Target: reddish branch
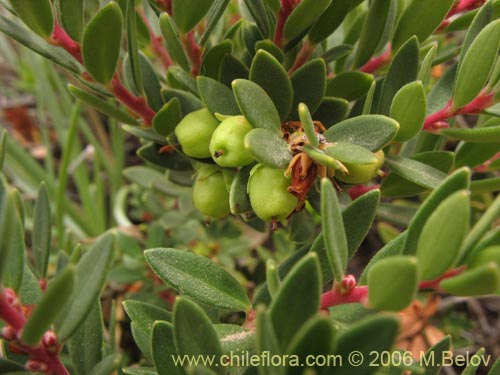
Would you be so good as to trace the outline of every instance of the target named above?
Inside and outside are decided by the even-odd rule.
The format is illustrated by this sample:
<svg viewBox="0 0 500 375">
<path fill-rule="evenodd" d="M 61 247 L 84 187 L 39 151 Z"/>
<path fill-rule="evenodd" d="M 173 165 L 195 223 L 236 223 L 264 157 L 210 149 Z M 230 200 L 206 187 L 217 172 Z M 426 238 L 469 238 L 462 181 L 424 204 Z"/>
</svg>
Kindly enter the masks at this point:
<svg viewBox="0 0 500 375">
<path fill-rule="evenodd" d="M 144 23 L 149 33 L 151 41 L 151 46 L 153 51 L 159 58 L 163 66 L 167 69 L 174 64 L 164 45 L 162 37 L 155 34 L 150 24 L 148 19 L 145 14 L 143 9 L 139 7 L 139 12 Z"/>
<path fill-rule="evenodd" d="M 23 344 L 20 340 L 21 334 L 26 322 L 26 318 L 23 313 L 22 306 L 12 290 L 6 289 L 0 291 L 0 319 L 4 321 L 6 325 L 2 330 L 2 338 L 8 342 L 12 350 L 24 353 L 29 355 L 30 359 L 26 364 L 26 369 L 31 372 L 42 372 L 49 375 L 69 375 L 68 371 L 59 359 L 59 353 L 62 347 L 58 344 L 56 336 L 50 331 L 45 334 L 41 344 L 35 347 L 31 347 Z"/>
<path fill-rule="evenodd" d="M 302 66 L 307 62 L 314 51 L 316 47 L 316 45 L 312 45 L 306 40 L 303 45 L 301 49 L 297 55 L 296 59 L 293 65 L 290 69 L 288 73 L 291 74 L 301 67 Z"/>
<path fill-rule="evenodd" d="M 337 305 L 352 303 L 367 303 L 368 295 L 368 286 L 365 285 L 361 286 L 357 286 L 353 276 L 351 275 L 346 275 L 340 285 L 334 284 L 334 287 L 321 295 L 321 309 L 324 310 Z M 428 290 L 426 289 L 440 290 L 439 284 L 443 280 L 459 275 L 467 268 L 463 266 L 449 270 L 439 277 L 433 280 L 423 281 L 419 283 L 419 290 Z"/>
<path fill-rule="evenodd" d="M 374 185 L 369 185 L 371 186 L 363 185 L 357 185 L 352 187 L 347 190 L 347 192 L 351 198 L 353 200 L 363 195 L 368 192 L 373 190 L 380 189 L 380 184 L 376 184 Z"/>
<path fill-rule="evenodd" d="M 373 73 L 382 67 L 390 63 L 391 59 L 392 45 L 389 43 L 386 48 L 384 52 L 380 55 L 376 57 L 371 58 L 368 62 L 359 69 L 361 72 L 368 73 Z"/>
<path fill-rule="evenodd" d="M 447 16 L 447 18 L 448 18 L 456 14 L 475 9 L 483 5 L 486 1 L 487 0 L 459 0 L 455 5 L 449 12 Z"/>
<path fill-rule="evenodd" d="M 114 94 L 116 98 L 131 110 L 143 118 L 146 124 L 147 125 L 151 125 L 154 117 L 156 113 L 150 108 L 146 101 L 143 97 L 136 96 L 131 93 L 123 84 L 120 79 L 118 74 L 115 74 L 109 86 L 110 91 Z"/>
<path fill-rule="evenodd" d="M 288 18 L 297 5 L 299 4 L 301 0 L 281 0 L 281 7 L 278 16 L 275 30 L 274 41 L 275 44 L 280 47 L 283 47 L 284 41 L 283 30 L 286 22 Z"/>
<path fill-rule="evenodd" d="M 54 22 L 53 32 L 49 40 L 49 43 L 60 47 L 64 49 L 83 65 L 83 60 L 80 45 L 72 39 L 60 25 L 56 22 Z"/>
<path fill-rule="evenodd" d="M 181 37 L 181 39 L 190 60 L 192 69 L 192 75 L 197 76 L 200 71 L 202 60 L 202 56 L 201 49 L 196 41 L 193 30 Z"/>
<path fill-rule="evenodd" d="M 160 8 L 161 9 L 165 11 L 171 16 L 172 14 L 172 0 L 157 0 L 157 4 Z"/>
<path fill-rule="evenodd" d="M 451 100 L 440 110 L 428 116 L 425 121 L 423 129 L 429 131 L 434 131 L 449 126 L 446 122 L 447 119 L 458 115 L 469 114 L 476 114 L 493 105 L 495 93 L 483 91 L 478 96 L 465 106 L 458 108 L 454 108 Z"/>
</svg>

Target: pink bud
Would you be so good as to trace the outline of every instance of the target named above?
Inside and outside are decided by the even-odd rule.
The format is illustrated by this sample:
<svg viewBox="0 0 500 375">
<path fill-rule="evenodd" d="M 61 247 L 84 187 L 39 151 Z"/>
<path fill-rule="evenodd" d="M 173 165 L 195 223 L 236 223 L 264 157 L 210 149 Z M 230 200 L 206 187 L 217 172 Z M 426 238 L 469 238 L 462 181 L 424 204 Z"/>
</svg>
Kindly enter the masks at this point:
<svg viewBox="0 0 500 375">
<path fill-rule="evenodd" d="M 58 349 L 58 340 L 56 335 L 51 331 L 47 331 L 44 335 L 42 339 L 43 344 L 47 349 L 48 350 L 52 352 L 56 352 Z"/>
<path fill-rule="evenodd" d="M 7 341 L 13 341 L 17 339 L 17 333 L 15 329 L 13 327 L 9 326 L 6 326 L 2 328 L 1 333 L 2 338 L 6 340 Z"/>
<path fill-rule="evenodd" d="M 357 283 L 355 278 L 354 275 L 345 275 L 342 281 L 342 289 L 345 291 L 349 291 L 356 287 Z"/>
</svg>

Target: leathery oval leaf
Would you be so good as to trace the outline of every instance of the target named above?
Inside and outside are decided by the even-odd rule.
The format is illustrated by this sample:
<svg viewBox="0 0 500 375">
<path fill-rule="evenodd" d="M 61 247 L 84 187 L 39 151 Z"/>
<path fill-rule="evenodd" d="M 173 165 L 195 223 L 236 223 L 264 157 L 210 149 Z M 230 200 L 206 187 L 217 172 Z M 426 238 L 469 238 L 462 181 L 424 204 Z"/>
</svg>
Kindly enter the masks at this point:
<svg viewBox="0 0 500 375">
<path fill-rule="evenodd" d="M 292 154 L 286 142 L 279 136 L 275 133 L 267 129 L 254 129 L 247 133 L 244 140 L 245 148 L 251 153 L 254 158 L 264 165 L 278 169 L 282 169 L 286 168 L 292 159 Z"/>
<path fill-rule="evenodd" d="M 102 84 L 108 84 L 111 80 L 115 72 L 120 52 L 123 28 L 123 17 L 119 6 L 116 2 L 112 1 L 100 10 L 92 19 L 87 26 L 84 31 L 82 46 L 82 54 L 85 67 L 93 79 Z"/>
<path fill-rule="evenodd" d="M 326 66 L 323 59 L 315 59 L 310 61 L 297 70 L 291 75 L 291 79 L 293 90 L 292 118 L 298 119 L 298 115 L 296 109 L 299 103 L 305 103 L 313 114 L 318 108 L 323 98 L 326 87 Z"/>
<path fill-rule="evenodd" d="M 390 110 L 390 117 L 398 122 L 400 126 L 398 133 L 396 134 L 395 141 L 403 142 L 409 140 L 419 133 L 425 120 L 426 114 L 426 95 L 421 81 L 415 81 L 404 86 L 397 92 L 393 99 Z"/>
<path fill-rule="evenodd" d="M 45 277 L 47 273 L 48 262 L 51 248 L 51 215 L 50 202 L 46 186 L 43 182 L 39 189 L 38 194 L 34 208 L 32 242 L 32 251 L 37 271 L 40 276 Z"/>
<path fill-rule="evenodd" d="M 152 356 L 155 367 L 159 375 L 182 375 L 184 373 L 180 367 L 175 364 L 172 358 L 178 354 L 175 347 L 173 330 L 173 326 L 171 323 L 164 321 L 155 321 L 152 328 L 151 340 Z"/>
<path fill-rule="evenodd" d="M 465 129 L 453 128 L 443 129 L 440 133 L 452 138 L 468 142 L 477 143 L 489 143 L 500 142 L 500 125 L 498 126 L 490 126 L 486 127 Z"/>
<path fill-rule="evenodd" d="M 179 36 L 176 31 L 173 25 L 170 17 L 167 12 L 163 12 L 159 19 L 160 25 L 160 29 L 164 38 L 165 38 L 166 47 L 172 59 L 184 69 L 184 70 L 189 71 L 190 68 L 189 63 L 181 43 Z"/>
<path fill-rule="evenodd" d="M 284 25 L 283 34 L 286 40 L 289 41 L 302 34 L 312 26 L 320 17 L 333 0 L 302 0 L 292 12 Z"/>
<path fill-rule="evenodd" d="M 239 115 L 240 111 L 233 95 L 231 89 L 214 79 L 207 77 L 199 76 L 197 79 L 197 84 L 200 95 L 204 103 L 212 114 L 218 113 L 224 115 Z"/>
<path fill-rule="evenodd" d="M 206 14 L 214 2 L 214 0 L 172 0 L 172 7 L 173 17 L 177 26 L 182 33 L 185 34 L 196 26 Z"/>
<path fill-rule="evenodd" d="M 320 305 L 320 294 L 321 290 L 320 273 L 320 268 L 317 255 L 314 253 L 310 253 L 300 260 L 287 275 L 284 279 L 279 291 L 271 303 L 269 313 L 276 335 L 279 347 L 283 350 L 289 345 L 293 337 L 299 328 L 308 320 L 313 316 L 316 315 Z M 292 299 L 295 303 L 289 304 Z"/>
<path fill-rule="evenodd" d="M 222 268 L 216 265 L 207 258 L 184 251 L 170 248 L 156 248 L 147 250 L 145 254 L 146 259 L 153 271 L 158 274 L 162 280 L 177 291 L 202 303 L 224 310 L 244 311 L 251 305 L 243 287 L 226 271 Z"/>
<path fill-rule="evenodd" d="M 334 142 L 324 149 L 327 154 L 340 161 L 343 162 L 355 164 L 377 164 L 378 160 L 374 154 L 365 148 L 361 146 L 354 144 L 346 142 Z"/>
<path fill-rule="evenodd" d="M 431 280 L 441 275 L 454 264 L 459 253 L 463 241 L 469 229 L 470 211 L 470 199 L 468 194 L 464 189 L 453 194 L 444 200 L 428 218 L 423 228 L 418 242 L 416 255 L 423 280 Z"/>
<path fill-rule="evenodd" d="M 371 267 L 368 273 L 368 278 L 369 304 L 374 308 L 380 310 L 399 311 L 405 308 L 412 302 L 416 295 L 418 285 L 418 271 L 416 258 L 411 256 L 394 256 L 379 261 Z"/>
<path fill-rule="evenodd" d="M 343 98 L 349 101 L 355 100 L 365 96 L 370 88 L 373 81 L 373 76 L 370 74 L 359 72 L 343 72 L 336 76 L 328 82 L 326 90 L 326 95 L 336 97 Z"/>
<path fill-rule="evenodd" d="M 241 214 L 249 212 L 252 210 L 247 189 L 249 179 L 250 175 L 250 170 L 254 167 L 251 165 L 242 168 L 237 172 L 231 184 L 229 200 L 231 213 L 236 215 L 237 214 Z"/>
<path fill-rule="evenodd" d="M 264 89 L 254 82 L 242 79 L 238 79 L 232 82 L 233 91 L 238 105 L 242 113 L 253 127 L 267 129 L 279 135 L 281 134 L 281 123 L 279 114 L 271 99 Z"/>
<path fill-rule="evenodd" d="M 392 156 L 386 159 L 386 163 L 395 173 L 408 180 L 418 185 L 428 188 L 435 188 L 446 178 L 446 174 L 428 165 L 418 161 L 401 157 Z"/>
<path fill-rule="evenodd" d="M 175 345 L 180 355 L 199 356 L 212 356 L 219 361 L 222 354 L 221 344 L 211 321 L 202 308 L 187 298 L 183 297 L 178 297 L 174 305 L 173 322 L 173 329 Z M 213 366 L 212 369 L 216 371 L 220 374 L 225 374 L 225 368 Z"/>
<path fill-rule="evenodd" d="M 498 54 L 497 52 L 500 44 L 500 20 L 495 20 L 486 26 L 476 37 L 470 46 L 460 63 L 453 94 L 453 108 L 459 108 L 472 101 L 481 90 L 485 84 L 492 70 Z"/>
<path fill-rule="evenodd" d="M 325 138 L 330 142 L 348 142 L 365 148 L 373 152 L 377 151 L 381 149 L 392 141 L 396 135 L 400 125 L 394 120 L 388 117 L 379 115 L 362 115 L 342 121 L 331 127 L 324 133 Z"/>
<path fill-rule="evenodd" d="M 324 177 L 321 181 L 321 214 L 323 238 L 327 256 L 334 278 L 338 283 L 342 280 L 347 265 L 348 255 L 348 247 L 344 224 L 337 195 L 332 183 Z"/>
<path fill-rule="evenodd" d="M 72 39 L 79 42 L 82 36 L 84 25 L 84 0 L 58 0 L 58 8 L 62 25 L 65 31 L 70 35 Z"/>
<path fill-rule="evenodd" d="M 179 100 L 176 98 L 172 98 L 169 102 L 165 103 L 159 111 L 158 111 L 153 119 L 152 125 L 155 132 L 161 135 L 166 137 L 175 130 L 175 128 L 182 118 L 181 113 L 181 108 Z"/>
<path fill-rule="evenodd" d="M 500 274 L 498 265 L 491 261 L 490 263 L 468 270 L 457 276 L 450 278 L 441 281 L 439 286 L 446 291 L 458 296 L 475 296 L 493 294 L 500 294 Z"/>
<path fill-rule="evenodd" d="M 280 116 L 280 120 L 286 120 L 291 109 L 293 97 L 293 91 L 291 82 L 286 71 L 279 61 L 275 57 L 265 50 L 258 50 L 252 62 L 250 70 L 249 79 L 263 88 L 272 100 Z"/>
<path fill-rule="evenodd" d="M 50 327 L 68 300 L 71 295 L 74 283 L 74 270 L 73 266 L 69 266 L 59 274 L 49 284 L 47 289 L 31 314 L 22 332 L 21 341 L 30 346 L 37 346 L 40 342 L 44 334 Z"/>
<path fill-rule="evenodd" d="M 49 38 L 53 30 L 54 22 L 51 3 L 50 0 L 10 0 L 10 4 L 17 14 L 20 19 L 33 31 L 37 34 L 45 38 Z"/>
</svg>

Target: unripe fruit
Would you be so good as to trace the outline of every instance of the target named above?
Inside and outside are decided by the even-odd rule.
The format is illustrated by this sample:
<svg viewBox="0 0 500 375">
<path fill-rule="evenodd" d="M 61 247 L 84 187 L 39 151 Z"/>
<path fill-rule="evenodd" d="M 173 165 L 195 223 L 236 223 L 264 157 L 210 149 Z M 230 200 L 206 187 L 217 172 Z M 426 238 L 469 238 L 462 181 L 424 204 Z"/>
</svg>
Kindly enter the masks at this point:
<svg viewBox="0 0 500 375">
<path fill-rule="evenodd" d="M 254 161 L 254 159 L 247 149 L 244 146 L 244 138 L 247 133 L 253 129 L 249 122 L 242 116 L 234 116 L 222 121 L 214 132 L 210 142 L 210 152 L 212 157 L 217 164 L 224 167 L 242 167 L 247 165 Z"/>
<path fill-rule="evenodd" d="M 229 195 L 223 175 L 220 171 L 217 171 L 209 174 L 200 173 L 195 182 L 193 189 L 193 202 L 195 207 L 203 214 L 216 219 L 220 219 L 226 216 L 230 213 L 229 200 Z"/>
<path fill-rule="evenodd" d="M 294 211 L 298 203 L 298 198 L 286 190 L 290 184 L 290 180 L 285 177 L 284 170 L 276 169 L 268 167 L 258 164 L 252 169 L 248 185 L 248 191 L 252 208 L 258 217 L 265 221 L 282 221 Z"/>
<path fill-rule="evenodd" d="M 376 162 L 369 164 L 359 164 L 343 163 L 348 170 L 350 174 L 342 174 L 342 172 L 336 173 L 335 177 L 339 180 L 347 183 L 354 184 L 363 184 L 368 182 L 376 176 L 378 171 L 383 164 L 385 159 L 384 151 L 380 150 L 375 153 L 377 160 Z"/>
<path fill-rule="evenodd" d="M 184 153 L 188 156 L 196 158 L 206 158 L 210 157 L 210 153 L 209 146 L 212 135 L 218 125 L 218 123 L 214 116 L 206 109 L 200 109 L 185 116 L 175 129 L 175 134 L 182 147 Z"/>
</svg>

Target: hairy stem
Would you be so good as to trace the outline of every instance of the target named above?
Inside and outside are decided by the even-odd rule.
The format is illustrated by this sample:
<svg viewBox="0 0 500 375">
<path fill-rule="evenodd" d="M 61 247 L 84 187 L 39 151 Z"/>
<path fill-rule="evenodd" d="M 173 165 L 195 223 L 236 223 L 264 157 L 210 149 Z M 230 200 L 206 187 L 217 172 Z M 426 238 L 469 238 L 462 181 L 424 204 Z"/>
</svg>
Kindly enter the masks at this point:
<svg viewBox="0 0 500 375">
<path fill-rule="evenodd" d="M 70 54 L 79 62 L 83 65 L 83 60 L 80 45 L 72 39 L 60 25 L 56 21 L 54 24 L 53 32 L 50 38 L 49 38 L 48 42 L 52 44 L 60 47 L 66 50 Z"/>
<path fill-rule="evenodd" d="M 389 43 L 386 48 L 384 52 L 380 55 L 376 57 L 371 58 L 368 62 L 361 67 L 360 67 L 359 71 L 366 73 L 373 73 L 384 66 L 386 66 L 391 60 L 392 45 Z"/>
<path fill-rule="evenodd" d="M 159 58 L 161 62 L 165 69 L 167 69 L 174 64 L 163 43 L 162 37 L 155 35 L 155 34 L 151 26 L 147 17 L 144 12 L 143 7 L 139 8 L 139 13 L 147 29 L 150 36 L 151 42 L 151 46 L 153 51 Z"/>
<path fill-rule="evenodd" d="M 201 49 L 197 42 L 196 42 L 194 33 L 195 32 L 191 31 L 181 37 L 181 40 L 184 46 L 190 61 L 192 70 L 192 75 L 196 77 L 200 71 L 202 60 L 202 56 Z"/>
</svg>

